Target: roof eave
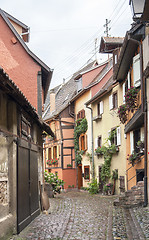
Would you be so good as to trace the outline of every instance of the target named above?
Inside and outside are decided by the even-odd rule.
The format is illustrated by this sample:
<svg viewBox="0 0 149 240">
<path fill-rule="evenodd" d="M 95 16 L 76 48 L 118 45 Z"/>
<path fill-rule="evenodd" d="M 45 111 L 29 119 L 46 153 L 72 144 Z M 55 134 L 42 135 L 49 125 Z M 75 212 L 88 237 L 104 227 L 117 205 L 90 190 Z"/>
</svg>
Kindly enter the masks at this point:
<svg viewBox="0 0 149 240">
<path fill-rule="evenodd" d="M 115 67 L 114 73 L 113 75 L 113 79 L 118 81 L 119 82 L 124 81 L 126 77 L 129 70 L 132 59 L 135 54 L 135 52 L 138 46 L 138 41 L 135 40 L 131 38 L 130 37 L 127 32 L 126 38 L 125 36 L 124 44 L 121 50 L 118 62 L 116 66 Z"/>
<path fill-rule="evenodd" d="M 23 40 L 13 26 L 8 19 L 3 11 L 3 10 L 0 9 L 0 14 L 9 27 L 16 37 L 20 43 L 29 55 L 42 67 L 48 72 L 52 71 L 54 70 L 52 70 L 41 60 L 32 52 L 31 51 L 27 46 Z"/>
</svg>

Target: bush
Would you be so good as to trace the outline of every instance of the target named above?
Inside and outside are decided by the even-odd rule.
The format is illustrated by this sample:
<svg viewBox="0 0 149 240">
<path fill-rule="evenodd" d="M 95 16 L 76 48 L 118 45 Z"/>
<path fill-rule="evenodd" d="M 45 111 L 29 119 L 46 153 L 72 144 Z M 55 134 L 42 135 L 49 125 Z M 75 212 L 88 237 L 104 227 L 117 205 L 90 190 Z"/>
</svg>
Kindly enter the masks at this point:
<svg viewBox="0 0 149 240">
<path fill-rule="evenodd" d="M 88 183 L 89 187 L 88 189 L 89 193 L 93 194 L 97 194 L 99 191 L 99 183 L 97 183 L 97 179 L 93 179 L 91 183 Z"/>
<path fill-rule="evenodd" d="M 60 179 L 58 179 L 58 175 L 53 173 L 48 173 L 46 170 L 44 174 L 45 182 L 46 182 L 52 185 L 54 194 L 59 193 L 60 193 L 60 192 L 64 185 L 64 181 Z"/>
</svg>

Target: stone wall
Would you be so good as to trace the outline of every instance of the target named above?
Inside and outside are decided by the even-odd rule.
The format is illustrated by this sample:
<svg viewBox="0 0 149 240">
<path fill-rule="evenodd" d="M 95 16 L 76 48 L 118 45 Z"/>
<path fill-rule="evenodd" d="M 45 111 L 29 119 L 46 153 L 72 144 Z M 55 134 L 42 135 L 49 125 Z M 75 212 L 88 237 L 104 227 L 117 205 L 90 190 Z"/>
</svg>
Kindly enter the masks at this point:
<svg viewBox="0 0 149 240">
<path fill-rule="evenodd" d="M 4 180 L 0 179 L 0 204 L 7 204 L 8 202 L 8 180 L 6 179 Z"/>
<path fill-rule="evenodd" d="M 144 181 L 141 181 L 136 184 L 138 185 L 133 186 L 131 189 L 131 190 L 126 191 L 124 194 L 119 197 L 119 199 L 117 199 L 114 203 L 114 205 L 120 205 L 126 207 L 131 207 L 139 205 L 143 205 L 144 201 Z"/>
</svg>

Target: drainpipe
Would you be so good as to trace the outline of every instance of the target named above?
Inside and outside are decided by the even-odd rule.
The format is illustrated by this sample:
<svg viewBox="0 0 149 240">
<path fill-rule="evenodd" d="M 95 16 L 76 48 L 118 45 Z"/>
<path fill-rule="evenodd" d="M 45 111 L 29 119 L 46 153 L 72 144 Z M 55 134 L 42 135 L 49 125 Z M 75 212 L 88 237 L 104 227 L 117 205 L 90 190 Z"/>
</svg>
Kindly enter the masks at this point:
<svg viewBox="0 0 149 240">
<path fill-rule="evenodd" d="M 143 53 L 142 46 L 141 42 L 131 38 L 131 40 L 139 45 L 140 53 L 140 64 L 141 82 L 141 98 L 142 106 L 141 106 L 144 116 L 144 206 L 145 208 L 148 204 L 148 200 L 147 185 L 147 103 L 146 86 L 146 79 L 144 79 L 144 87 L 143 84 Z"/>
<path fill-rule="evenodd" d="M 94 155 L 93 142 L 93 112 L 92 108 L 86 105 L 86 109 L 87 108 L 91 110 L 91 139 L 92 153 L 92 169 L 93 167 L 92 171 L 92 175 L 94 179 Z"/>
<path fill-rule="evenodd" d="M 144 113 L 144 159 L 145 157 L 144 162 L 144 206 L 145 208 L 148 204 L 148 198 L 147 183 L 147 103 L 146 88 L 146 77 L 145 79 L 145 98 Z"/>
<path fill-rule="evenodd" d="M 141 96 L 142 108 L 144 115 L 144 206 L 145 208 L 148 204 L 148 200 L 147 185 L 147 103 L 146 86 L 146 80 L 145 78 L 143 82 L 143 54 L 142 45 L 139 41 L 140 55 L 140 61 L 141 77 L 141 92 L 142 92 Z M 144 86 L 143 84 L 144 81 Z"/>
</svg>

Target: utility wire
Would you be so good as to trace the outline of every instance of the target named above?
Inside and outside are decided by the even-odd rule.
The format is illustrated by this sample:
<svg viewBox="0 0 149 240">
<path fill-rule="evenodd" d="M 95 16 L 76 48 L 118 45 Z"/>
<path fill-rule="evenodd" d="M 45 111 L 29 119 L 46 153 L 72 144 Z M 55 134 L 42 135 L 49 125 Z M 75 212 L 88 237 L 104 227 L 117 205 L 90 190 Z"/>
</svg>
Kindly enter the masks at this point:
<svg viewBox="0 0 149 240">
<path fill-rule="evenodd" d="M 95 40 L 95 36 L 97 39 L 97 34 L 98 36 L 100 32 L 101 34 L 102 28 L 102 26 L 94 35 L 85 42 L 69 56 L 62 61 L 61 62 L 61 63 L 56 65 L 55 67 L 56 69 L 59 65 L 59 69 L 57 73 L 56 72 L 56 76 L 61 73 L 64 69 L 63 67 L 66 62 L 67 64 L 67 62 L 71 64 L 72 61 L 74 66 L 74 59 L 78 57 L 80 58 L 79 56 L 83 54 L 82 52 L 87 51 L 92 45 L 93 47 L 93 37 Z M 124 0 L 120 6 L 118 5 L 121 3 L 120 0 L 114 9 L 111 15 L 110 16 L 112 20 L 113 18 L 114 20 L 115 21 L 111 20 L 111 26 L 114 26 L 118 19 L 120 19 L 120 18 L 126 10 L 128 6 L 126 7 L 120 15 L 119 14 L 117 15 L 117 13 L 120 13 L 123 8 L 124 5 L 126 1 Z M 89 60 L 91 60 L 98 51 L 96 51 Z M 67 79 L 72 75 L 72 74 L 68 77 L 64 79 Z M 118 16 L 114 19 L 114 17 L 116 15 Z"/>
</svg>

